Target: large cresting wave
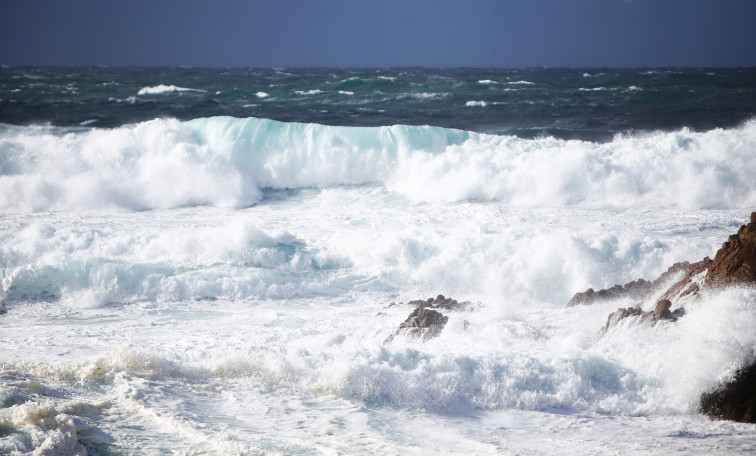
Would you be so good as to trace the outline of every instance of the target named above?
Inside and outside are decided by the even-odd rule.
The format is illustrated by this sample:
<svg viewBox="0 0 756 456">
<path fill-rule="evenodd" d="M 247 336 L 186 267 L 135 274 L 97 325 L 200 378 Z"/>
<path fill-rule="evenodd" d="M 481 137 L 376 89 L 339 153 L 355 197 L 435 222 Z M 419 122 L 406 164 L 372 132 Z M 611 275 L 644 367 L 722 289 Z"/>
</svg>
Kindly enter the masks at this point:
<svg viewBox="0 0 756 456">
<path fill-rule="evenodd" d="M 575 207 L 617 209 L 647 206 L 692 209 L 753 207 L 756 200 L 756 120 L 752 120 L 737 128 L 696 132 L 689 130 L 621 135 L 606 144 L 548 137 L 533 139 L 483 134 L 443 128 L 395 125 L 383 127 L 342 127 L 283 122 L 254 118 L 211 117 L 182 122 L 171 119 L 160 119 L 112 129 L 98 129 L 0 125 L 0 209 L 4 212 L 91 209 L 161 209 L 204 204 L 238 207 L 259 203 L 265 189 L 278 189 L 370 184 L 382 186 L 413 201 L 448 202 L 471 200 L 499 200 L 517 207 Z"/>
</svg>

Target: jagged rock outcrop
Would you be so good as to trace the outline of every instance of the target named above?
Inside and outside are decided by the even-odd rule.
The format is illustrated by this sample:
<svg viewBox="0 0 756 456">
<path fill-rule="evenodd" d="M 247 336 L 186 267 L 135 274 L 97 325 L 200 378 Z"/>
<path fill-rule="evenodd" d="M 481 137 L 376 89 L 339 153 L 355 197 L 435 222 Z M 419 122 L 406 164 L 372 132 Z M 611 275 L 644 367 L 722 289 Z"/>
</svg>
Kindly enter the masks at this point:
<svg viewBox="0 0 756 456">
<path fill-rule="evenodd" d="M 663 320 L 674 322 L 684 314 L 684 309 L 680 308 L 673 312 L 671 310 L 672 302 L 666 299 L 660 299 L 657 303 L 653 311 L 643 312 L 640 305 L 628 308 L 620 308 L 616 311 L 610 314 L 602 331 L 603 334 L 610 328 L 617 325 L 621 321 L 629 317 L 641 317 L 634 321 L 638 324 L 642 324 L 654 327 L 659 322 Z"/>
<path fill-rule="evenodd" d="M 644 279 L 639 279 L 628 283 L 624 285 L 616 285 L 610 288 L 597 291 L 590 288 L 583 292 L 576 293 L 566 306 L 570 307 L 581 305 L 590 305 L 602 301 L 614 300 L 624 298 L 632 299 L 638 302 L 645 300 L 645 298 L 657 291 L 681 271 L 690 265 L 686 262 L 681 262 L 673 265 L 664 273 L 658 278 L 652 282 Z"/>
<path fill-rule="evenodd" d="M 723 285 L 750 282 L 756 281 L 756 212 L 751 214 L 750 223 L 741 227 L 737 234 L 730 236 L 717 253 L 708 270 L 707 283 L 711 285 Z"/>
<path fill-rule="evenodd" d="M 751 214 L 749 224 L 741 226 L 737 233 L 730 236 L 717 252 L 713 260 L 706 258 L 687 267 L 683 279 L 671 286 L 662 297 L 674 301 L 686 296 L 694 296 L 703 289 L 732 285 L 746 285 L 756 283 L 756 212 Z"/>
<path fill-rule="evenodd" d="M 400 326 L 394 334 L 389 336 L 384 343 L 389 343 L 393 340 L 395 336 L 404 335 L 419 339 L 426 341 L 439 335 L 448 321 L 448 316 L 444 315 L 439 310 L 451 311 L 466 310 L 470 308 L 472 304 L 467 301 L 461 302 L 439 295 L 435 299 L 419 300 L 411 301 L 407 304 L 415 306 L 414 310 Z"/>
<path fill-rule="evenodd" d="M 570 307 L 580 305 L 589 305 L 599 301 L 613 300 L 622 298 L 641 299 L 651 291 L 652 283 L 643 279 L 639 279 L 624 285 L 616 285 L 607 289 L 602 289 L 596 292 L 593 288 L 589 288 L 584 292 L 575 294 L 566 306 Z"/>
<path fill-rule="evenodd" d="M 661 292 L 660 300 L 679 305 L 682 298 L 696 296 L 701 290 L 729 285 L 746 285 L 756 283 L 756 212 L 754 212 L 748 225 L 741 226 L 737 234 L 732 235 L 717 252 L 713 260 L 707 257 L 700 261 L 692 264 L 685 262 L 675 264 L 657 279 L 651 282 L 641 279 L 629 283 L 623 286 L 617 285 L 611 288 L 596 292 L 590 288 L 584 292 L 576 293 L 567 306 L 588 305 L 596 302 L 622 298 L 630 298 L 640 303 L 648 299 L 651 295 Z M 609 327 L 630 316 L 640 316 L 648 321 L 652 317 L 646 317 L 647 313 L 638 312 L 633 308 L 619 309 L 610 316 L 608 322 L 613 322 Z M 683 270 L 681 279 L 664 289 L 665 285 Z"/>
<path fill-rule="evenodd" d="M 661 297 L 662 299 L 673 300 L 675 301 L 688 295 L 695 296 L 698 292 L 705 279 L 707 270 L 712 262 L 707 256 L 703 260 L 686 266 L 683 278 L 667 289 Z"/>
<path fill-rule="evenodd" d="M 732 380 L 722 385 L 715 391 L 703 394 L 700 403 L 700 410 L 703 414 L 715 418 L 752 423 L 756 423 L 756 362 L 740 369 Z"/>
<path fill-rule="evenodd" d="M 455 299 L 447 298 L 442 295 L 439 295 L 435 298 L 429 298 L 426 300 L 417 300 L 411 301 L 407 304 L 420 308 L 425 308 L 449 310 L 466 310 L 473 305 L 468 301 L 459 302 Z"/>
<path fill-rule="evenodd" d="M 396 335 L 406 335 L 415 338 L 420 338 L 425 341 L 439 335 L 447 322 L 448 317 L 435 310 L 427 308 L 416 308 L 400 326 L 396 333 L 388 338 L 385 342 L 391 342 Z"/>
<path fill-rule="evenodd" d="M 609 315 L 602 333 L 628 318 L 633 318 L 636 324 L 648 324 L 652 326 L 663 320 L 674 322 L 684 314 L 684 303 L 689 299 L 694 299 L 703 290 L 732 285 L 751 286 L 756 285 L 756 211 L 750 215 L 750 223 L 741 227 L 736 234 L 730 236 L 717 252 L 713 260 L 707 257 L 696 263 L 679 263 L 671 268 L 650 286 L 647 281 L 637 281 L 597 292 L 590 289 L 573 297 L 568 306 L 590 304 L 603 300 L 628 297 L 635 300 L 646 291 L 641 302 L 653 294 L 662 292 L 653 311 L 643 312 L 640 306 L 621 308 Z M 756 362 L 752 361 L 741 368 L 732 380 L 722 385 L 716 390 L 702 395 L 699 408 L 702 413 L 713 418 L 756 423 Z M 671 279 L 671 274 L 677 274 L 684 268 L 683 277 L 664 290 L 660 289 Z M 674 311 L 670 310 L 674 304 L 680 306 Z"/>
</svg>

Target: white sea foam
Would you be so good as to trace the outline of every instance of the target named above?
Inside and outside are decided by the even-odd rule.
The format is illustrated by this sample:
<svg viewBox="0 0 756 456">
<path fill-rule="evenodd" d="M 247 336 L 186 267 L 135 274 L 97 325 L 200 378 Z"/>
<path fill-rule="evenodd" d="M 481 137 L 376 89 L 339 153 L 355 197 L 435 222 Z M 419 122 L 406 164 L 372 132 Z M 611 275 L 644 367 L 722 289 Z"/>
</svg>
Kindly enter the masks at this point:
<svg viewBox="0 0 756 456">
<path fill-rule="evenodd" d="M 120 99 L 113 97 L 109 97 L 107 101 L 122 103 L 135 104 L 144 101 L 135 96 L 131 96 L 124 99 Z"/>
<path fill-rule="evenodd" d="M 478 83 L 481 84 L 487 85 L 492 84 L 496 84 L 496 82 L 491 80 L 479 80 Z"/>
<path fill-rule="evenodd" d="M 467 101 L 465 104 L 466 107 L 485 107 L 489 104 L 487 102 L 483 101 Z"/>
<path fill-rule="evenodd" d="M 375 183 L 416 201 L 502 200 L 516 207 L 579 206 L 589 208 L 625 208 L 649 206 L 691 209 L 753 207 L 756 203 L 756 184 L 751 177 L 756 171 L 750 156 L 756 145 L 756 121 L 729 130 L 661 132 L 636 136 L 618 136 L 608 144 L 550 138 L 523 139 L 428 127 L 338 127 L 219 117 L 189 121 L 157 120 L 119 128 L 72 132 L 52 127 L 4 127 L 0 135 L 0 190 L 0 208 L 8 212 L 93 208 L 122 208 L 127 209 L 166 208 L 200 204 L 243 206 L 259 202 L 262 188 L 294 188 Z"/>
<path fill-rule="evenodd" d="M 523 80 L 519 80 L 517 81 L 513 81 L 507 82 L 507 84 L 512 85 L 535 85 L 535 83 L 530 81 Z"/>
<path fill-rule="evenodd" d="M 263 204 L 237 210 L 207 206 L 123 213 L 80 211 L 8 215 L 0 219 L 0 300 L 9 305 L 0 340 L 0 353 L 7 353 L 0 367 L 0 402 L 16 404 L 0 410 L 0 426 L 12 435 L 0 441 L 0 450 L 32 452 L 46 441 L 106 444 L 107 449 L 140 453 L 175 451 L 217 453 L 312 453 L 312 440 L 325 450 L 356 454 L 380 444 L 382 452 L 407 454 L 417 444 L 446 453 L 498 454 L 513 446 L 551 455 L 565 452 L 539 443 L 543 432 L 562 443 L 597 434 L 588 450 L 614 449 L 621 453 L 663 447 L 681 452 L 727 446 L 733 453 L 750 454 L 754 427 L 710 422 L 695 415 L 698 397 L 756 354 L 754 291 L 733 289 L 702 296 L 677 323 L 650 328 L 622 325 L 598 336 L 608 314 L 625 301 L 568 309 L 563 306 L 575 290 L 609 286 L 641 277 L 652 279 L 675 261 L 709 256 L 744 219 L 743 210 L 596 210 L 577 207 L 515 208 L 503 203 L 457 202 L 410 203 L 381 184 L 269 192 Z M 440 293 L 476 302 L 475 311 L 452 313 L 440 337 L 424 343 L 399 336 L 390 344 L 382 343 L 410 313 L 410 306 L 388 304 Z M 21 416 L 39 416 L 53 424 L 48 427 L 30 418 L 13 425 L 13 409 Z M 439 151 L 471 140 L 462 137 L 440 140 Z M 421 143 L 415 130 L 413 150 L 434 150 L 428 137 Z M 363 141 L 372 144 L 374 129 L 364 129 Z M 626 429 L 649 431 L 628 440 Z M 428 136 L 454 132 L 426 129 Z M 568 453 L 585 448 L 571 442 Z M 443 439 L 431 430 L 446 427 Z"/>
<path fill-rule="evenodd" d="M 309 96 L 313 95 L 317 95 L 323 93 L 323 91 L 319 89 L 312 89 L 310 90 L 305 90 L 307 91 L 301 90 L 296 90 L 295 93 L 299 95 Z"/>
<path fill-rule="evenodd" d="M 178 87 L 174 85 L 165 85 L 161 84 L 153 87 L 144 87 L 138 91 L 138 95 L 149 95 L 169 93 L 176 92 L 200 92 L 204 93 L 205 91 L 197 89 Z"/>
<path fill-rule="evenodd" d="M 354 95 L 354 92 L 352 91 L 339 90 L 338 92 L 339 94 L 348 95 Z"/>
<path fill-rule="evenodd" d="M 55 404 L 48 401 L 44 403 L 37 403 L 31 402 L 11 407 L 12 415 L 9 423 L 4 425 L 19 432 L 11 434 L 10 438 L 0 442 L 0 450 L 9 450 L 7 454 L 59 455 L 86 456 L 88 451 L 79 441 L 78 434 L 79 429 L 70 413 L 81 406 L 69 404 L 61 409 Z M 24 437 L 28 434 L 28 440 Z"/>
<path fill-rule="evenodd" d="M 401 96 L 397 97 L 398 99 L 407 98 L 412 98 L 420 100 L 424 100 L 441 99 L 447 98 L 451 95 L 447 93 L 423 92 L 412 92 L 414 93 L 404 94 Z"/>
<path fill-rule="evenodd" d="M 267 98 L 271 95 L 265 92 L 260 91 L 256 93 L 256 96 L 259 98 Z"/>
</svg>

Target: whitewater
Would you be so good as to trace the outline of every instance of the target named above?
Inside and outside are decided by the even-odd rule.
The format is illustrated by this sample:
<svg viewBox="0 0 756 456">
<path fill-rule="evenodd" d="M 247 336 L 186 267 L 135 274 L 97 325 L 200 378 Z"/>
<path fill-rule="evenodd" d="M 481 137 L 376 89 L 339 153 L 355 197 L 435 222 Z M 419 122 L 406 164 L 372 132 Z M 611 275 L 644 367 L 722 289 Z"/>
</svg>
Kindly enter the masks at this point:
<svg viewBox="0 0 756 456">
<path fill-rule="evenodd" d="M 711 420 L 698 413 L 699 399 L 756 357 L 756 290 L 736 287 L 705 293 L 678 322 L 647 326 L 620 325 L 601 334 L 608 315 L 629 300 L 566 308 L 575 292 L 659 277 L 673 263 L 710 257 L 756 208 L 756 122 L 751 114 L 735 123 L 698 128 L 687 118 L 671 128 L 648 129 L 561 127 L 534 135 L 527 127 L 480 122 L 481 128 L 421 122 L 381 122 L 382 117 L 353 118 L 359 110 L 453 109 L 460 113 L 499 109 L 516 88 L 524 98 L 558 100 L 547 91 L 568 90 L 576 97 L 645 97 L 647 78 L 677 76 L 571 71 L 576 86 L 549 88 L 556 76 L 543 69 L 514 72 L 471 71 L 460 97 L 461 75 L 437 72 L 424 76 L 384 72 L 267 70 L 239 96 L 238 109 L 271 109 L 269 116 L 246 115 L 220 107 L 207 115 L 162 115 L 189 102 L 202 114 L 209 100 L 237 89 L 214 76 L 200 85 L 184 69 L 148 78 L 135 69 L 119 70 L 122 79 L 139 74 L 123 93 L 108 88 L 116 70 L 88 69 L 82 73 L 99 75 L 87 94 L 89 114 L 71 107 L 65 121 L 20 122 L 7 81 L 0 98 L 0 393 L 0 454 L 67 455 L 220 454 L 281 455 L 389 454 L 528 455 L 605 454 L 749 455 L 756 451 L 756 428 L 751 424 Z M 386 342 L 413 309 L 407 302 L 441 295 L 472 302 L 468 310 L 452 313 L 439 337 L 425 341 L 401 335 Z M 355 103 L 342 122 L 299 118 L 311 105 Z M 22 77 L 33 70 L 6 69 L 22 91 L 41 80 Z M 82 119 L 124 116 L 111 127 Z M 149 105 L 144 118 L 131 118 L 140 103 Z M 154 101 L 116 102 L 131 97 L 156 97 Z M 241 108 L 250 101 L 282 105 Z M 486 106 L 466 106 L 467 101 L 486 99 Z M 620 87 L 612 90 L 580 91 L 587 87 Z"/>
</svg>

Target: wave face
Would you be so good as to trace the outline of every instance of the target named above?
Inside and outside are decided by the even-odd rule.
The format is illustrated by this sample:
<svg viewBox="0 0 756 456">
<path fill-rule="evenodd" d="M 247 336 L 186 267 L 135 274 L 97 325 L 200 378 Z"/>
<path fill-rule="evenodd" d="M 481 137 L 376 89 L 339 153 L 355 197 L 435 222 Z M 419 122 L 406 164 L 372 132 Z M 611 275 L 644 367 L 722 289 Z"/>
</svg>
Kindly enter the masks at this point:
<svg viewBox="0 0 756 456">
<path fill-rule="evenodd" d="M 182 122 L 165 118 L 111 129 L 0 126 L 0 209 L 6 212 L 118 208 L 128 210 L 161 209 L 198 205 L 241 207 L 261 202 L 264 189 L 324 188 L 347 185 L 379 185 L 414 202 L 486 200 L 501 201 L 516 207 L 636 208 L 646 206 L 689 209 L 738 208 L 756 205 L 756 158 L 756 121 L 750 121 L 737 128 L 695 132 L 688 130 L 619 136 L 605 143 L 547 137 L 532 139 L 484 134 L 436 127 L 395 126 L 381 127 L 342 127 L 282 122 L 253 118 L 209 117 Z"/>
</svg>

